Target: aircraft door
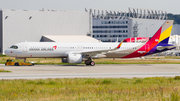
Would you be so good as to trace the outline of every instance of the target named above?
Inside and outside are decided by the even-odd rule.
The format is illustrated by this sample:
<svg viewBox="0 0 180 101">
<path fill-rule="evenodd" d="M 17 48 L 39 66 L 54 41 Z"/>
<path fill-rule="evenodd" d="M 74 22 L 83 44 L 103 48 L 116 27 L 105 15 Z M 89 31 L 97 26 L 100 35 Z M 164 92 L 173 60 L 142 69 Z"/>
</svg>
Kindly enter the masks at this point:
<svg viewBox="0 0 180 101">
<path fill-rule="evenodd" d="M 146 44 L 145 47 L 145 52 L 148 53 L 149 51 L 149 44 Z"/>
<path fill-rule="evenodd" d="M 77 46 L 77 51 L 82 51 L 83 50 L 83 46 Z"/>
<path fill-rule="evenodd" d="M 25 43 L 27 42 L 23 43 L 23 52 L 27 52 L 27 43 Z"/>
</svg>

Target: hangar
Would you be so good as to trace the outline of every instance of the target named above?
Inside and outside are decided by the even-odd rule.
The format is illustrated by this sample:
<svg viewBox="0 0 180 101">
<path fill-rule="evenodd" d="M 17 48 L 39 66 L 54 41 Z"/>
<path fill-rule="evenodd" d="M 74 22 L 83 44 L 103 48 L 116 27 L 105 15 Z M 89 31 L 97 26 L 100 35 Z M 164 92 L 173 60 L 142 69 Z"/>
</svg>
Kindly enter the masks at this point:
<svg viewBox="0 0 180 101">
<path fill-rule="evenodd" d="M 100 42 L 100 41 L 89 36 L 81 35 L 43 35 L 40 41 L 41 42 L 88 42 L 86 43 L 91 42 L 96 43 Z"/>
<path fill-rule="evenodd" d="M 3 54 L 4 50 L 5 50 L 13 44 L 20 42 L 28 41 L 29 42 L 37 42 L 43 39 L 44 35 L 82 35 L 86 36 L 89 32 L 90 25 L 89 22 L 89 13 L 84 11 L 75 11 L 57 10 L 53 10 L 45 9 L 33 11 L 25 10 L 24 10 L 4 9 L 1 9 L 0 12 L 0 53 Z"/>
</svg>

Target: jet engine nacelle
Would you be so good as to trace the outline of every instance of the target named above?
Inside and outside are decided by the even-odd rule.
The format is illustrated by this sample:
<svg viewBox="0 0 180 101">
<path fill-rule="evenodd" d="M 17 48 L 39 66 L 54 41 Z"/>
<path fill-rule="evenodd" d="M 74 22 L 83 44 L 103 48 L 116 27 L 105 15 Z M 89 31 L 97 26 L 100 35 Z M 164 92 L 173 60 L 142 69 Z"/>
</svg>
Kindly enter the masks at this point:
<svg viewBox="0 0 180 101">
<path fill-rule="evenodd" d="M 68 54 L 68 62 L 71 63 L 82 63 L 82 54 Z"/>
</svg>

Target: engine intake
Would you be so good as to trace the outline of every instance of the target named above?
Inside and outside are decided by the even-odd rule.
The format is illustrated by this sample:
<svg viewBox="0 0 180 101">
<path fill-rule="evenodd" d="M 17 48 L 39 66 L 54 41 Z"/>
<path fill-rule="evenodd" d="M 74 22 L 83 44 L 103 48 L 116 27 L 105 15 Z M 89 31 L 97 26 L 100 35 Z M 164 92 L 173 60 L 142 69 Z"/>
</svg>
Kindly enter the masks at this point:
<svg viewBox="0 0 180 101">
<path fill-rule="evenodd" d="M 82 54 L 68 54 L 68 63 L 82 63 Z"/>
</svg>

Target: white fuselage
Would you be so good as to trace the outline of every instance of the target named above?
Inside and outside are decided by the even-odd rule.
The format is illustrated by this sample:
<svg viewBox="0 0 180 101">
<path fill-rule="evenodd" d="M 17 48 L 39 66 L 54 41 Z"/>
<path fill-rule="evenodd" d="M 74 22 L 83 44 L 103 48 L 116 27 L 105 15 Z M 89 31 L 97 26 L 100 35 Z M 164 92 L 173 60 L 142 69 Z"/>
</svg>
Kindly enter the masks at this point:
<svg viewBox="0 0 180 101">
<path fill-rule="evenodd" d="M 9 56 L 25 58 L 66 58 L 69 53 L 78 52 L 89 52 L 103 50 L 108 50 L 113 49 L 117 47 L 119 43 L 101 43 L 103 42 L 97 43 L 66 43 L 48 42 L 22 42 L 14 45 L 18 47 L 17 49 L 10 48 L 5 51 L 5 54 Z M 123 43 L 121 47 L 117 50 L 112 52 L 108 52 L 102 55 L 102 54 L 97 55 L 97 56 L 107 58 L 120 58 L 123 56 L 127 55 L 136 49 L 136 47 L 142 44 L 143 43 Z"/>
</svg>

